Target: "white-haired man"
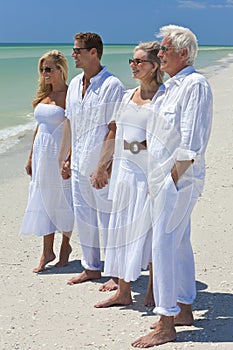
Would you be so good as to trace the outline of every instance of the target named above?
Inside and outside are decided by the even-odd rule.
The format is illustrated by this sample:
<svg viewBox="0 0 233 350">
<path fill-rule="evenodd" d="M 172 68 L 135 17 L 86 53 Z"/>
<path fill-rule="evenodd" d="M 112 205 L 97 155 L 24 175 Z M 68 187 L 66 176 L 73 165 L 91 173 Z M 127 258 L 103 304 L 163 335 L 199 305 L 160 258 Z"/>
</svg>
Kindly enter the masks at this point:
<svg viewBox="0 0 233 350">
<path fill-rule="evenodd" d="M 205 170 L 205 152 L 210 133 L 212 117 L 212 95 L 210 87 L 206 79 L 194 69 L 193 65 L 197 52 L 197 40 L 194 34 L 187 28 L 174 25 L 161 27 L 158 35 L 162 40 L 158 56 L 161 61 L 161 69 L 170 76 L 159 93 L 154 105 L 154 114 L 148 123 L 147 138 L 147 144 L 149 156 L 149 189 L 151 197 L 151 210 L 153 225 L 152 259 L 153 263 L 153 287 L 156 306 L 154 310 L 161 318 L 150 327 L 154 330 L 131 344 L 135 347 L 145 348 L 176 340 L 175 325 L 189 325 L 193 324 L 192 304 L 196 296 L 194 262 L 193 253 L 190 240 L 190 218 L 192 210 L 203 189 Z"/>
</svg>

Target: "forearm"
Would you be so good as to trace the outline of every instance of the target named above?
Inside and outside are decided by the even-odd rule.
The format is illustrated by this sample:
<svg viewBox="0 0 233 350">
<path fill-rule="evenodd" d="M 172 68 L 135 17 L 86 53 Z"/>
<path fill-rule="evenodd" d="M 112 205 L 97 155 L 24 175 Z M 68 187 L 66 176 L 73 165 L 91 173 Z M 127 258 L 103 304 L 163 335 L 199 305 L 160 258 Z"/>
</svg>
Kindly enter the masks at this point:
<svg viewBox="0 0 233 350">
<path fill-rule="evenodd" d="M 96 171 L 98 172 L 107 170 L 110 165 L 112 161 L 114 150 L 114 146 L 115 144 L 114 139 L 110 139 L 112 140 L 106 140 L 104 149 L 103 150 L 100 159 L 98 163 L 98 166 Z"/>
<path fill-rule="evenodd" d="M 105 139 L 103 149 L 101 155 L 96 171 L 90 175 L 92 186 L 96 188 L 96 189 L 100 189 L 104 187 L 108 184 L 108 180 L 110 171 L 110 166 L 112 161 L 112 157 L 114 152 L 116 128 L 115 123 L 109 126 L 109 132 Z"/>
<path fill-rule="evenodd" d="M 64 161 L 68 159 L 66 158 L 70 158 L 71 152 L 71 130 L 70 123 L 68 119 L 66 119 L 64 123 L 64 125 L 62 137 L 61 144 L 58 157 L 59 164 L 60 168 L 61 168 Z"/>
<path fill-rule="evenodd" d="M 115 124 L 116 123 L 112 124 L 108 134 L 105 140 L 104 145 L 99 162 L 98 161 L 98 166 L 97 170 L 102 171 L 100 170 L 104 171 L 108 168 L 110 163 L 111 163 L 114 152 L 115 144 L 115 139 L 116 129 Z"/>
<path fill-rule="evenodd" d="M 176 185 L 178 181 L 181 177 L 186 171 L 194 161 L 195 160 L 187 160 L 183 161 L 177 161 L 172 169 L 171 174 L 173 180 Z"/>
<path fill-rule="evenodd" d="M 29 156 L 28 160 L 25 167 L 26 173 L 31 176 L 32 176 L 32 164 L 33 148 L 34 142 L 36 135 L 38 131 L 38 124 L 34 133 L 33 140 Z"/>
<path fill-rule="evenodd" d="M 38 131 L 38 124 L 35 131 L 36 132 L 34 132 L 32 145 L 29 156 L 29 161 L 31 161 L 32 160 L 33 148 L 35 138 Z"/>
</svg>

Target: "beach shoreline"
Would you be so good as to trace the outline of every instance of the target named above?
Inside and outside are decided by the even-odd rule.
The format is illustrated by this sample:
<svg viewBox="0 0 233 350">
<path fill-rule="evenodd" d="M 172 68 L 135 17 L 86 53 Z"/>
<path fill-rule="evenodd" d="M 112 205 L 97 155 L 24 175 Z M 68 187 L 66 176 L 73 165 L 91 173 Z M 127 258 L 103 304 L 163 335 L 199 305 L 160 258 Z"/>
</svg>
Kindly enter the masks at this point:
<svg viewBox="0 0 233 350">
<path fill-rule="evenodd" d="M 61 47 L 57 44 L 41 44 L 37 45 L 27 44 L 19 46 L 12 45 L 0 46 L 0 74 L 1 78 L 0 83 L 0 156 L 16 144 L 20 143 L 26 134 L 35 129 L 35 122 L 33 118 L 33 110 L 31 102 L 36 92 L 38 76 L 37 70 L 38 60 L 41 55 L 51 49 L 55 48 L 61 50 L 67 58 L 69 66 L 69 72 L 68 85 L 72 78 L 82 71 L 79 69 L 75 68 L 74 61 L 71 55 L 73 47 L 68 44 Z M 233 62 L 233 46 L 199 46 L 198 53 L 195 62 L 196 70 L 208 78 L 210 78 Z M 102 64 L 107 66 L 109 70 L 118 77 L 127 88 L 134 88 L 136 83 L 132 77 L 127 60 L 132 56 L 134 45 L 130 44 L 128 45 L 108 45 L 104 47 L 104 52 L 102 60 Z M 18 84 L 13 83 L 15 76 L 17 76 Z M 17 68 L 20 63 L 20 69 Z"/>
<path fill-rule="evenodd" d="M 14 178 L 25 178 L 26 173 L 24 168 L 28 159 L 30 152 L 32 144 L 34 131 L 32 130 L 24 134 L 24 135 L 16 145 L 12 147 L 6 152 L 0 154 L 1 164 L 0 181 L 0 183 L 9 181 Z"/>
<path fill-rule="evenodd" d="M 107 293 L 101 293 L 97 290 L 106 277 L 101 280 L 70 286 L 66 284 L 68 279 L 81 271 L 81 251 L 75 227 L 71 241 L 73 249 L 69 265 L 62 269 L 51 268 L 40 274 L 33 274 L 32 270 L 37 264 L 41 253 L 42 239 L 34 236 L 20 237 L 18 233 L 27 202 L 29 178 L 23 170 L 30 151 L 33 132 L 27 134 L 22 142 L 1 157 L 0 190 L 2 231 L 0 237 L 1 248 L 0 265 L 1 269 L 0 326 L 0 350 L 18 349 L 22 350 L 57 349 L 89 350 L 100 349 L 123 350 L 133 349 L 129 343 L 148 332 L 149 327 L 155 320 L 152 309 L 144 306 L 143 302 L 148 278 L 148 271 L 143 272 L 141 277 L 132 284 L 134 302 L 131 306 L 106 309 L 96 309 L 92 306 L 98 301 L 106 299 Z M 231 350 L 233 346 L 233 258 L 232 254 L 233 234 L 232 204 L 233 200 L 233 130 L 232 126 L 233 106 L 232 97 L 233 63 L 209 79 L 214 94 L 214 117 L 212 131 L 206 157 L 207 172 L 204 191 L 195 208 L 192 217 L 192 238 L 196 267 L 197 297 L 193 307 L 195 322 L 192 327 L 177 327 L 177 340 L 173 343 L 162 345 L 158 349 L 176 350 L 181 349 L 223 349 Z M 57 255 L 61 238 L 59 234 L 54 245 Z"/>
</svg>

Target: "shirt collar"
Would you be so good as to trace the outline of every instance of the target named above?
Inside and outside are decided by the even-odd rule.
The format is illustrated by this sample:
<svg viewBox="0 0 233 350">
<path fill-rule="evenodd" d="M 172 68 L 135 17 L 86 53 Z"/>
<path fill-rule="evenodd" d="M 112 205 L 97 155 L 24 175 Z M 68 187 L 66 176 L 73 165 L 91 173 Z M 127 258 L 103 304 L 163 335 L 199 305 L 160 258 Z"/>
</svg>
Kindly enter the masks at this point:
<svg viewBox="0 0 233 350">
<path fill-rule="evenodd" d="M 177 86 L 179 86 L 185 78 L 187 76 L 195 72 L 195 68 L 192 66 L 188 66 L 186 67 L 180 71 L 174 76 L 168 79 L 164 84 L 167 89 L 172 83 L 179 85 Z"/>
<path fill-rule="evenodd" d="M 101 66 L 102 68 L 100 72 L 96 75 L 90 78 L 90 83 L 94 83 L 97 79 L 97 82 L 101 76 L 102 77 L 105 73 L 107 70 L 106 66 Z M 83 71 L 80 76 L 81 77 L 81 81 L 83 81 L 84 73 Z"/>
<path fill-rule="evenodd" d="M 102 68 L 100 72 L 96 75 L 94 76 L 90 79 L 90 83 L 93 83 L 104 75 L 107 69 L 106 66 L 101 66 Z"/>
<path fill-rule="evenodd" d="M 166 88 L 165 84 L 161 84 L 163 85 L 160 85 L 156 93 L 153 97 L 151 103 L 153 103 L 157 98 L 159 96 L 165 92 Z"/>
</svg>

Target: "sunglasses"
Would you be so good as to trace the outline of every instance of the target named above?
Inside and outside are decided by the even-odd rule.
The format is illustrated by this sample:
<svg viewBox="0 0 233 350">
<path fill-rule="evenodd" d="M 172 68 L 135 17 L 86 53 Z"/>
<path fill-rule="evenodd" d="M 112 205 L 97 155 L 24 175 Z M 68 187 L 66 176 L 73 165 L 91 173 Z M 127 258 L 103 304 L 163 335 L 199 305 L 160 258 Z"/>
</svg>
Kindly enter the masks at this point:
<svg viewBox="0 0 233 350">
<path fill-rule="evenodd" d="M 137 65 L 144 62 L 148 62 L 153 64 L 153 62 L 149 60 L 142 59 L 136 58 L 132 59 L 129 59 L 129 64 L 130 64 L 134 63 L 132 64 Z"/>
<path fill-rule="evenodd" d="M 91 50 L 91 48 L 73 48 L 73 53 L 78 54 L 80 54 L 81 50 Z"/>
<path fill-rule="evenodd" d="M 43 67 L 45 68 L 41 67 L 40 70 L 41 75 L 43 73 L 52 73 L 50 72 L 54 69 L 53 68 L 49 67 Z"/>
<path fill-rule="evenodd" d="M 174 48 L 175 50 L 175 47 L 173 46 L 163 46 L 165 45 L 159 47 L 159 51 L 165 52 L 169 50 L 170 49 Z"/>
</svg>

